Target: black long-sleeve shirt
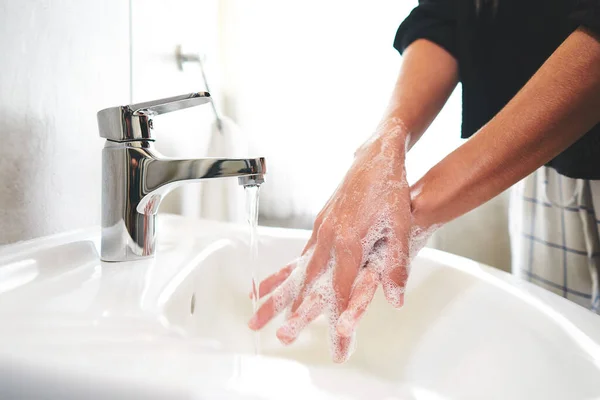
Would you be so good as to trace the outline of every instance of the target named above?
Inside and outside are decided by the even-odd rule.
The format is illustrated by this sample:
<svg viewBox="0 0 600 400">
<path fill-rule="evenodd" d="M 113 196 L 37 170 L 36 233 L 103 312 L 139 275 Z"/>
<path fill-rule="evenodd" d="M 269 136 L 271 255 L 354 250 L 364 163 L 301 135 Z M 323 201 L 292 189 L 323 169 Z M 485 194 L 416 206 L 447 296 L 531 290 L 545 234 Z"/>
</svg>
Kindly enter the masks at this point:
<svg viewBox="0 0 600 400">
<path fill-rule="evenodd" d="M 477 11 L 476 0 L 420 0 L 418 5 L 398 28 L 393 47 L 401 52 L 416 39 L 423 38 L 431 40 L 445 49 L 457 59 L 459 67 L 459 75 L 463 90 L 462 137 L 467 139 L 492 118 L 517 93 L 559 46 L 575 29 L 582 26 L 593 32 L 600 39 L 600 0 L 497 0 L 495 6 L 493 0 L 481 0 L 482 5 Z M 547 164 L 566 176 L 585 179 L 600 179 L 600 123 L 583 137 Z"/>
</svg>

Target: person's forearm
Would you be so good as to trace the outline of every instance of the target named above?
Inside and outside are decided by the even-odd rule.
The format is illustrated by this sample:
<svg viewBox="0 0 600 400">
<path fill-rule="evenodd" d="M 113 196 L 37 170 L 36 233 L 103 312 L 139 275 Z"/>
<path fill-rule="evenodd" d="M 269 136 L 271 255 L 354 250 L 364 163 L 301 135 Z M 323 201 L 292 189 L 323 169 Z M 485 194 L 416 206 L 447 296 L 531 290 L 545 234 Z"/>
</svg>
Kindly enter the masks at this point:
<svg viewBox="0 0 600 400">
<path fill-rule="evenodd" d="M 420 39 L 414 42 L 405 50 L 398 78 L 388 106 L 383 116 L 382 123 L 395 119 L 403 124 L 410 135 L 402 140 L 408 140 L 408 149 L 414 145 L 435 118 L 456 86 L 458 79 L 458 63 L 452 55 L 436 44 L 428 40 Z"/>
<path fill-rule="evenodd" d="M 600 121 L 600 39 L 581 29 L 571 34 L 515 97 L 485 126 L 472 138 L 436 165 L 411 188 L 413 218 L 418 226 L 427 227 L 447 222 L 471 210 L 489 200 L 552 159 L 581 137 Z"/>
</svg>

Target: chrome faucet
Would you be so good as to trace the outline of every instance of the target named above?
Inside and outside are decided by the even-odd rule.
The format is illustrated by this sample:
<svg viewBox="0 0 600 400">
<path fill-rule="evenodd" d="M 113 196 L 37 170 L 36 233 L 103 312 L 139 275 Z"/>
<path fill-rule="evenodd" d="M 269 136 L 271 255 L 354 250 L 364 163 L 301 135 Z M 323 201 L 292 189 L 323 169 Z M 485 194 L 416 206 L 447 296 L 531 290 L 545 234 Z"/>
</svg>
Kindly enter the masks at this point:
<svg viewBox="0 0 600 400">
<path fill-rule="evenodd" d="M 155 252 L 156 238 L 156 215 L 161 201 L 167 193 L 176 187 L 188 182 L 205 179 L 227 177 L 238 177 L 240 184 L 246 186 L 258 185 L 264 181 L 266 166 L 264 158 L 232 159 L 203 158 L 199 159 L 174 159 L 163 156 L 154 149 L 152 134 L 152 118 L 162 114 L 211 102 L 210 93 L 200 92 L 148 102 L 104 109 L 97 113 L 100 137 L 107 139 L 102 154 L 102 219 L 101 256 L 102 260 L 116 262 L 137 260 L 153 256 Z"/>
</svg>

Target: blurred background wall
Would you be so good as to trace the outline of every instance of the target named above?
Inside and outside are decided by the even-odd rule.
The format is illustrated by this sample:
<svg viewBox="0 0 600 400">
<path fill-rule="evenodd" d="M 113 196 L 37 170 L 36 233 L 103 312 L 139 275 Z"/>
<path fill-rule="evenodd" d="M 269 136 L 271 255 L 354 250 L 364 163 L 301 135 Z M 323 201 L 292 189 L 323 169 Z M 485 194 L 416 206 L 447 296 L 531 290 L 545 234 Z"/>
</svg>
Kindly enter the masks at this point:
<svg viewBox="0 0 600 400">
<path fill-rule="evenodd" d="M 174 95 L 204 89 L 198 65 L 189 64 L 179 71 L 173 53 L 179 44 L 186 52 L 203 55 L 212 93 L 222 114 L 232 118 L 250 141 L 250 154 L 267 156 L 269 164 L 268 182 L 261 191 L 261 224 L 310 228 L 314 217 L 346 172 L 355 150 L 373 131 L 387 102 L 402 58 L 391 46 L 396 29 L 417 2 L 391 0 L 348 2 L 343 0 L 288 2 L 269 0 L 176 0 L 84 1 L 0 0 L 0 138 L 0 245 L 100 223 L 100 152 L 104 142 L 98 137 L 95 114 L 102 108 Z M 507 196 L 503 195 L 441 229 L 430 241 L 430 245 L 505 269 L 510 268 L 507 226 Z M 213 118 L 209 107 L 199 107 L 156 119 L 157 148 L 167 156 L 194 157 L 206 155 Z M 430 167 L 460 144 L 460 87 L 441 114 L 409 156 L 407 166 L 410 181 L 415 181 Z M 161 212 L 176 212 L 195 217 L 200 215 L 200 183 L 176 190 L 161 207 Z"/>
<path fill-rule="evenodd" d="M 203 89 L 198 70 L 190 67 L 181 72 L 175 63 L 174 52 L 176 45 L 191 46 L 206 53 L 209 58 L 216 59 L 218 1 L 174 0 L 168 2 L 155 0 L 58 1 L 38 0 L 0 0 L 0 242 L 3 244 L 100 224 L 100 164 L 103 142 L 98 135 L 96 112 L 103 108 L 174 95 Z M 199 107 L 192 112 L 183 111 L 175 117 L 168 115 L 156 122 L 157 146 L 163 152 L 177 156 L 200 156 L 205 151 L 211 120 L 209 111 Z M 163 210 L 180 213 L 185 205 L 181 195 L 182 190 L 166 199 Z"/>
<path fill-rule="evenodd" d="M 128 3 L 117 0 L 95 2 L 28 0 L 18 1 L 0 0 L 0 244 L 7 243 L 91 225 L 98 223 L 100 214 L 98 203 L 100 196 L 100 142 L 98 138 L 95 113 L 100 108 L 129 101 L 129 24 Z"/>
</svg>

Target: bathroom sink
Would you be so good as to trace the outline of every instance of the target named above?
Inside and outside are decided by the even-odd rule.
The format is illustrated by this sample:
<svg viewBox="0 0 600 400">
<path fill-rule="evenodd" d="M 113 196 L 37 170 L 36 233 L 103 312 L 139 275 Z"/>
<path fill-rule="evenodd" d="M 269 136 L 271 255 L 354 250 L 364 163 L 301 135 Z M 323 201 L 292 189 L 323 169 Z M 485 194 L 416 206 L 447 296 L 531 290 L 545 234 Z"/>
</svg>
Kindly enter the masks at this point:
<svg viewBox="0 0 600 400">
<path fill-rule="evenodd" d="M 0 248 L 0 398 L 113 399 L 211 399 L 215 398 L 290 399 L 408 399 L 427 400 L 460 399 L 600 399 L 600 317 L 560 297 L 494 269 L 460 257 L 425 248 L 414 262 L 403 309 L 395 310 L 378 293 L 358 329 L 356 350 L 349 362 L 338 366 L 330 361 L 325 320 L 316 320 L 289 348 L 280 344 L 274 335 L 282 317 L 268 325 L 257 337 L 245 326 L 253 310 L 249 295 L 252 270 L 249 260 L 248 227 L 165 215 L 158 216 L 160 236 L 155 259 L 118 263 L 99 262 L 99 229 L 76 231 Z M 310 232 L 259 227 L 259 276 L 266 276 L 299 254 Z"/>
</svg>

